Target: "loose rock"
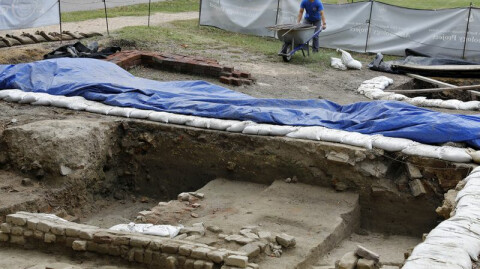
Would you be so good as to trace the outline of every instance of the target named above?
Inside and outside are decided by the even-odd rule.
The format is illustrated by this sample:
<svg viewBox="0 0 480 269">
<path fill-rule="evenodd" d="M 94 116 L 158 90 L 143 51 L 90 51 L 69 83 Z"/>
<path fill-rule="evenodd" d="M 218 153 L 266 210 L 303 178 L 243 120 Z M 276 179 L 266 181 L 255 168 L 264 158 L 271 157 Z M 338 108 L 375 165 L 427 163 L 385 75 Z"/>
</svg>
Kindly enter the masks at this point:
<svg viewBox="0 0 480 269">
<path fill-rule="evenodd" d="M 248 257 L 244 256 L 234 255 L 230 256 L 229 256 L 225 259 L 225 263 L 226 265 L 235 266 L 242 268 L 246 268 L 246 267 L 248 263 Z"/>
<path fill-rule="evenodd" d="M 374 263 L 378 263 L 380 258 L 378 254 L 361 246 L 357 246 L 357 248 L 355 252 L 355 254 L 362 258 L 372 260 L 376 262 Z"/>
<path fill-rule="evenodd" d="M 25 186 L 31 186 L 33 185 L 33 181 L 31 179 L 27 178 L 23 178 L 21 182 L 22 185 Z"/>
<path fill-rule="evenodd" d="M 375 262 L 372 260 L 364 259 L 362 258 L 358 260 L 357 264 L 356 269 L 374 269 L 375 267 Z"/>
<path fill-rule="evenodd" d="M 277 243 L 287 248 L 292 247 L 296 245 L 296 241 L 294 237 L 286 234 L 284 233 L 281 234 L 276 236 L 276 239 Z"/>
<path fill-rule="evenodd" d="M 355 269 L 356 266 L 358 261 L 358 257 L 356 256 L 354 252 L 348 252 L 341 258 L 338 265 L 338 269 Z"/>
</svg>

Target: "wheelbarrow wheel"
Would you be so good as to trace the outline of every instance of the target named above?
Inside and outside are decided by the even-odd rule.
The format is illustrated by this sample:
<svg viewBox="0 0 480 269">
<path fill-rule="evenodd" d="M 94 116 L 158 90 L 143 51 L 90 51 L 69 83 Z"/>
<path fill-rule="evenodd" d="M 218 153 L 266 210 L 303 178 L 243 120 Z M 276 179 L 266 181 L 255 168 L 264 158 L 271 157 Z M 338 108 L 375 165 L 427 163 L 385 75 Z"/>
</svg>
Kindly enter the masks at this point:
<svg viewBox="0 0 480 269">
<path fill-rule="evenodd" d="M 285 43 L 284 44 L 282 49 L 282 53 L 284 54 L 288 54 L 292 51 L 292 47 L 291 44 Z M 288 55 L 288 56 L 283 55 L 282 57 L 284 62 L 290 62 L 292 58 L 292 55 Z"/>
</svg>

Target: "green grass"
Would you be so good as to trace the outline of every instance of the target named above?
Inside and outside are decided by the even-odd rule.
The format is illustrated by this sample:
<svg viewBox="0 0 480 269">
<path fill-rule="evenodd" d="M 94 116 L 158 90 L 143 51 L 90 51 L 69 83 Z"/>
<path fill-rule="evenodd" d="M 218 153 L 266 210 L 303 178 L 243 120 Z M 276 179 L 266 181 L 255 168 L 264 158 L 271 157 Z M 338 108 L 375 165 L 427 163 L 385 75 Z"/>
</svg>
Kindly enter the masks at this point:
<svg viewBox="0 0 480 269">
<path fill-rule="evenodd" d="M 205 50 L 222 50 L 231 55 L 232 54 L 236 56 L 237 52 L 230 52 L 238 50 L 267 56 L 272 61 L 282 61 L 281 57 L 277 55 L 282 43 L 275 39 L 254 36 L 230 32 L 212 27 L 198 27 L 198 20 L 188 20 L 186 21 L 175 21 L 168 25 L 164 26 L 151 27 L 141 26 L 126 27 L 116 32 L 114 38 L 118 40 L 126 40 L 135 42 L 140 49 L 151 49 L 159 46 L 165 48 L 165 47 L 174 46 L 178 47 L 187 45 L 190 53 L 200 54 Z M 295 65 L 303 65 L 315 70 L 322 70 L 326 68 L 330 65 L 330 57 L 339 57 L 340 55 L 335 50 L 329 49 L 321 49 L 320 53 L 304 58 L 301 52 L 297 52 L 292 59 L 290 64 Z M 373 56 L 359 53 L 351 53 L 355 58 L 361 61 L 369 61 L 373 59 Z M 211 57 L 217 57 L 214 53 Z"/>
<path fill-rule="evenodd" d="M 438 9 L 460 7 L 468 7 L 470 4 L 470 0 L 425 0 L 421 1 L 417 0 L 383 0 L 379 1 L 382 2 L 405 7 L 421 9 Z M 171 13 L 193 11 L 199 11 L 199 0 L 168 0 L 161 2 L 156 2 L 151 4 L 151 13 L 164 12 Z M 121 7 L 109 8 L 107 9 L 108 17 L 131 16 L 144 16 L 148 15 L 148 4 L 139 4 L 135 5 Z M 62 14 L 62 21 L 67 22 L 80 21 L 105 17 L 103 8 L 98 10 L 86 11 L 70 12 Z M 333 4 L 338 3 L 338 0 L 323 0 L 323 2 Z M 480 6 L 480 0 L 473 0 L 474 6 Z M 358 0 L 354 0 L 354 2 L 359 2 Z"/>
<path fill-rule="evenodd" d="M 469 7 L 471 2 L 473 2 L 473 6 L 480 7 L 480 0 L 381 0 L 377 2 L 382 2 L 393 5 L 411 8 L 420 9 L 440 9 L 462 7 Z M 335 4 L 339 2 L 338 0 L 322 0 L 323 3 Z M 353 2 L 359 2 L 361 1 L 355 0 Z M 348 0 L 348 2 L 352 2 L 352 0 Z"/>
<path fill-rule="evenodd" d="M 168 1 L 156 2 L 151 4 L 151 13 L 160 12 L 173 13 L 193 11 L 199 11 L 199 6 L 200 0 L 166 0 Z M 138 4 L 135 5 L 111 8 L 107 8 L 108 17 L 131 16 L 148 16 L 148 4 Z M 82 11 L 74 12 L 62 13 L 62 21 L 65 22 L 82 21 L 92 19 L 105 17 L 104 9 L 98 9 L 100 10 Z"/>
</svg>

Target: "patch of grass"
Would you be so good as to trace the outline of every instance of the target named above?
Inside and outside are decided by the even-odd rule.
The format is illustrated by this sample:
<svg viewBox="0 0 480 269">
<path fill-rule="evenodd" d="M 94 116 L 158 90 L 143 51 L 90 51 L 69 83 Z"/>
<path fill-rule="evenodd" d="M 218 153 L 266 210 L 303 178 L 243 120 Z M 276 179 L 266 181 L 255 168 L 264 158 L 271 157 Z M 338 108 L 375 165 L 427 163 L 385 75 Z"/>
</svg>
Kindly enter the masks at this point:
<svg viewBox="0 0 480 269">
<path fill-rule="evenodd" d="M 157 2 L 151 3 L 151 13 L 160 12 L 173 13 L 193 11 L 199 11 L 199 6 L 200 0 L 165 0 L 167 1 Z M 113 17 L 126 16 L 148 16 L 148 4 L 136 4 L 136 5 L 117 7 L 107 9 L 107 13 L 109 18 Z M 66 13 L 62 13 L 62 21 L 67 22 L 82 21 L 92 19 L 101 18 L 105 18 L 104 9 L 97 9 L 99 10 L 84 11 L 70 12 Z M 107 8 L 108 6 L 108 0 L 107 2 Z"/>
<path fill-rule="evenodd" d="M 176 21 L 164 26 L 150 27 L 142 26 L 126 27 L 116 32 L 115 39 L 124 40 L 129 40 L 135 42 L 139 48 L 151 49 L 161 44 L 167 44 L 167 46 L 186 46 L 194 53 L 201 51 L 212 51 L 221 50 L 225 51 L 229 54 L 233 54 L 232 58 L 238 58 L 238 51 L 243 51 L 254 54 L 264 55 L 273 61 L 281 62 L 282 58 L 277 54 L 281 47 L 282 43 L 274 38 L 260 37 L 225 31 L 217 28 L 211 27 L 198 26 L 196 20 L 188 20 L 184 21 Z M 289 64 L 293 66 L 298 65 L 304 65 L 316 71 L 320 71 L 329 67 L 330 63 L 330 57 L 340 57 L 339 53 L 332 49 L 321 49 L 319 54 L 311 54 L 310 57 L 303 57 L 301 51 L 296 53 Z M 374 56 L 372 55 L 357 53 L 352 53 L 353 57 L 363 62 L 368 62 L 372 60 Z M 215 57 L 215 53 L 211 56 Z"/>
<path fill-rule="evenodd" d="M 480 6 L 480 0 L 421 0 L 423 1 L 415 0 L 381 0 L 377 2 L 380 2 L 405 7 L 417 9 L 441 9 L 461 7 L 469 7 L 472 1 L 474 6 Z M 322 3 L 334 4 L 338 3 L 338 0 L 323 0 Z M 360 2 L 362 1 L 354 0 L 354 2 Z M 348 2 L 352 2 L 352 0 L 348 0 Z"/>
</svg>

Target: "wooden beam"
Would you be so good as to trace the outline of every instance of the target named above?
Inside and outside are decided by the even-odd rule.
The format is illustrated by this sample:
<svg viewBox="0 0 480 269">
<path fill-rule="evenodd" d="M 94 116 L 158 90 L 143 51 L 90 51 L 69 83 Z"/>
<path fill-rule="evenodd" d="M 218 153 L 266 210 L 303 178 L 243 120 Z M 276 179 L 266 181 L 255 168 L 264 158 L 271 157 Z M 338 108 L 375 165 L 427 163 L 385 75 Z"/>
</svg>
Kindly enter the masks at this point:
<svg viewBox="0 0 480 269">
<path fill-rule="evenodd" d="M 459 86 L 455 88 L 450 88 L 452 87 L 446 88 L 438 88 L 422 89 L 402 90 L 385 90 L 385 92 L 405 93 L 431 93 L 435 92 L 452 91 L 458 91 L 475 90 L 480 89 L 480 85 L 473 85 L 471 86 Z"/>
<path fill-rule="evenodd" d="M 454 88 L 458 87 L 458 86 L 440 81 L 430 78 L 415 74 L 409 73 L 406 74 L 406 75 L 413 78 L 429 83 L 439 86 L 447 88 Z"/>
</svg>

